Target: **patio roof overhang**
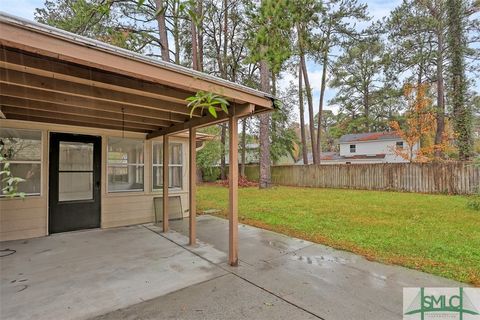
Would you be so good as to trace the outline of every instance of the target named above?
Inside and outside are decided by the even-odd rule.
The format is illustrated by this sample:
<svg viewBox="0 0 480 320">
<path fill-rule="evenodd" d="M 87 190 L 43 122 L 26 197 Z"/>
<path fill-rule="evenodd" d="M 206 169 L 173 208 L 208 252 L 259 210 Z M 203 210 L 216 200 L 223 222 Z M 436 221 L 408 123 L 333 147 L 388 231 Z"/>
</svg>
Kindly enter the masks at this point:
<svg viewBox="0 0 480 320">
<path fill-rule="evenodd" d="M 273 97 L 259 91 L 180 66 L 151 58 L 103 43 L 54 28 L 1 13 L 0 18 L 0 108 L 7 119 L 13 119 L 113 129 L 147 133 L 147 139 L 225 121 L 231 116 L 238 117 L 273 110 Z M 185 99 L 200 90 L 222 95 L 231 103 L 229 115 L 221 113 L 215 118 L 198 110 L 191 116 Z"/>
<path fill-rule="evenodd" d="M 138 132 L 144 133 L 147 139 L 163 136 L 163 163 L 168 163 L 168 136 L 187 131 L 189 139 L 189 162 L 190 244 L 194 246 L 196 239 L 195 227 L 196 157 L 196 128 L 229 121 L 229 264 L 238 265 L 238 118 L 274 110 L 274 98 L 265 93 L 177 65 L 165 62 L 47 26 L 5 14 L 0 12 L 0 116 L 9 119 Z M 196 94 L 200 90 L 217 94 L 226 98 L 230 103 L 228 115 L 220 111 L 217 118 L 197 110 L 191 118 L 185 99 Z M 163 230 L 168 232 L 168 188 L 163 188 Z M 163 185 L 169 185 L 169 166 L 163 166 Z"/>
</svg>

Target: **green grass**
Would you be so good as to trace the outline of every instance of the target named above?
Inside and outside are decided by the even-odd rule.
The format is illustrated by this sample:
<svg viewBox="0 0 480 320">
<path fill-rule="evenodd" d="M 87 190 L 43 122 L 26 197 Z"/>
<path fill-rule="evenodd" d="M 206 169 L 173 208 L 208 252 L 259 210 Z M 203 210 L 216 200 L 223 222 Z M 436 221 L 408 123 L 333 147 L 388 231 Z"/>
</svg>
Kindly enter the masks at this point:
<svg viewBox="0 0 480 320">
<path fill-rule="evenodd" d="M 351 190 L 284 187 L 277 187 L 267 190 L 260 190 L 256 188 L 240 188 L 239 193 L 239 218 L 241 222 L 360 254 L 371 260 L 401 265 L 460 281 L 480 286 L 480 212 L 467 208 L 468 197 L 458 196 Z M 220 209 L 223 216 L 227 214 L 228 198 L 228 189 L 222 186 L 204 185 L 198 188 L 197 199 L 199 212 L 209 209 Z"/>
</svg>

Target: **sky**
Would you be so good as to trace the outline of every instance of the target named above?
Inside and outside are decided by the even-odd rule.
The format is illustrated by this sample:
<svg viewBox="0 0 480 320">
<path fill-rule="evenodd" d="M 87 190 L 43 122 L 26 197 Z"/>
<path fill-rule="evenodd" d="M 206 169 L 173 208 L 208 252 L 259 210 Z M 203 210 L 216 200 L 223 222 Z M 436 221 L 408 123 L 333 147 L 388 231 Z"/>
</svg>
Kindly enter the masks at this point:
<svg viewBox="0 0 480 320">
<path fill-rule="evenodd" d="M 8 13 L 28 19 L 33 20 L 34 16 L 35 8 L 43 7 L 44 0 L 0 0 L 0 10 Z M 371 20 L 357 26 L 359 29 L 365 27 L 370 23 L 389 15 L 390 11 L 401 4 L 402 0 L 372 0 L 368 1 L 359 1 L 367 4 L 369 13 L 372 18 Z M 313 92 L 314 107 L 315 113 L 318 111 L 319 92 L 321 80 L 321 66 L 309 61 L 307 65 L 309 72 L 309 79 L 312 86 Z M 332 110 L 336 113 L 338 111 L 336 107 L 327 105 L 327 102 L 335 96 L 335 89 L 327 88 L 325 97 L 326 105 L 325 109 Z M 293 75 L 287 74 L 283 74 L 283 78 L 279 83 L 282 88 L 289 86 L 291 80 L 298 84 L 298 82 Z M 298 113 L 296 116 L 298 122 Z"/>
</svg>

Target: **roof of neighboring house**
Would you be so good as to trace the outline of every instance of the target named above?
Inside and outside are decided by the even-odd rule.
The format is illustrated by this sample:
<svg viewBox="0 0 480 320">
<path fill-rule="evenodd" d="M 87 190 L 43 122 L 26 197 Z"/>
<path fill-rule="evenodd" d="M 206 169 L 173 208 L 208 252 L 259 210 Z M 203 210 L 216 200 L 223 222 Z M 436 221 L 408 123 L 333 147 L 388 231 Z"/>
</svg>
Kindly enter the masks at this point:
<svg viewBox="0 0 480 320">
<path fill-rule="evenodd" d="M 341 157 L 342 159 L 347 160 L 351 160 L 351 159 L 355 160 L 376 159 L 383 159 L 385 158 L 385 154 L 377 154 L 375 155 L 356 155 L 348 157 Z"/>
<path fill-rule="evenodd" d="M 371 141 L 382 140 L 393 140 L 398 139 L 401 137 L 399 135 L 394 132 L 371 132 L 369 133 L 347 134 L 342 136 L 339 140 L 340 143 L 359 142 Z"/>
<path fill-rule="evenodd" d="M 321 155 L 321 162 L 324 161 L 341 161 L 362 160 L 378 160 L 383 159 L 385 158 L 385 154 L 366 155 L 356 155 L 348 157 L 342 156 L 340 156 L 340 154 L 336 152 L 322 152 Z M 313 163 L 313 157 L 311 151 L 307 156 L 308 160 L 308 163 Z M 301 159 L 296 162 L 296 164 L 303 164 L 303 159 Z"/>
</svg>

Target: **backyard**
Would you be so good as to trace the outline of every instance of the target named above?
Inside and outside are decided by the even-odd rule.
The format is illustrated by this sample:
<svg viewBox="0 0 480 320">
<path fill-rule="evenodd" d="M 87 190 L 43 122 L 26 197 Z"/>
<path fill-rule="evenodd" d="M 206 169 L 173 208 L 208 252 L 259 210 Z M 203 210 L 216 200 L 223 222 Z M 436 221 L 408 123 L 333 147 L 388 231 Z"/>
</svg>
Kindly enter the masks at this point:
<svg viewBox="0 0 480 320">
<path fill-rule="evenodd" d="M 400 265 L 479 286 L 480 284 L 480 212 L 467 208 L 468 198 L 462 196 L 434 195 L 407 193 L 352 190 L 304 188 L 282 186 L 260 191 L 257 187 L 239 188 L 239 216 L 240 222 L 363 255 L 368 259 L 385 263 Z M 198 211 L 218 209 L 215 215 L 226 217 L 227 213 L 228 199 L 228 189 L 219 185 L 208 184 L 199 186 L 197 195 Z"/>
</svg>

